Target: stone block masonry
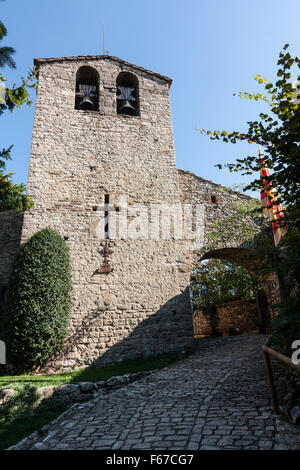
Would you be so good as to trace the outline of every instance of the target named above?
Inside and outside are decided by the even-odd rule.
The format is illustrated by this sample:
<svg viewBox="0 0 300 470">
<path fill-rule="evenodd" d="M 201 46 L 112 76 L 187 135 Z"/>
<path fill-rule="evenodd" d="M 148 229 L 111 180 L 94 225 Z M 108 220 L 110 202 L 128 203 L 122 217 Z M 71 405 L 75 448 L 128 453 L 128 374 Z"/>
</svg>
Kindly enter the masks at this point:
<svg viewBox="0 0 300 470">
<path fill-rule="evenodd" d="M 34 196 L 35 209 L 25 214 L 22 236 L 22 242 L 45 226 L 50 226 L 66 237 L 70 250 L 73 273 L 73 307 L 71 315 L 70 336 L 63 356 L 57 362 L 58 367 L 68 368 L 93 363 L 102 364 L 130 358 L 184 349 L 193 345 L 192 321 L 187 289 L 189 274 L 178 269 L 186 259 L 185 243 L 181 240 L 116 240 L 111 242 L 110 264 L 114 271 L 107 274 L 97 274 L 104 258 L 98 253 L 102 246 L 96 232 L 97 212 L 93 209 L 104 203 L 107 194 L 112 202 L 122 195 L 128 195 L 128 204 L 179 203 L 180 197 L 175 158 L 168 89 L 170 80 L 109 57 L 99 57 L 94 59 L 78 58 L 71 60 L 38 60 L 39 78 L 28 183 L 28 192 Z M 96 112 L 74 109 L 76 72 L 82 66 L 91 66 L 99 73 L 99 108 Z M 133 73 L 139 80 L 139 116 L 118 115 L 116 105 L 116 78 L 121 71 Z"/>
<path fill-rule="evenodd" d="M 238 300 L 216 306 L 216 311 L 214 317 L 214 328 L 219 334 L 227 336 L 237 334 L 258 332 L 260 328 L 259 318 L 255 302 L 248 302 Z M 203 312 L 203 310 L 198 310 L 193 318 L 194 330 L 195 337 L 210 336 L 212 332 L 210 319 L 208 314 Z"/>
</svg>

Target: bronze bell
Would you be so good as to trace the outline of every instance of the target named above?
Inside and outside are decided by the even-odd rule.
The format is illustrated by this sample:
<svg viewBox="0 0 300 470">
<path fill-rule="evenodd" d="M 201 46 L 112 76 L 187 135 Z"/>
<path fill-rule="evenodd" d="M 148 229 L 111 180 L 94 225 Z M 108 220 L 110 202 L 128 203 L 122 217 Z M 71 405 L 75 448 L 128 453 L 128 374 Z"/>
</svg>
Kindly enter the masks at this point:
<svg viewBox="0 0 300 470">
<path fill-rule="evenodd" d="M 85 95 L 83 99 L 79 105 L 79 108 L 85 110 L 92 110 L 96 107 L 95 106 L 90 96 L 91 95 Z"/>
<path fill-rule="evenodd" d="M 119 111 L 125 114 L 134 114 L 136 111 L 134 107 L 130 104 L 129 100 L 124 100 L 123 104 L 120 106 Z"/>
</svg>

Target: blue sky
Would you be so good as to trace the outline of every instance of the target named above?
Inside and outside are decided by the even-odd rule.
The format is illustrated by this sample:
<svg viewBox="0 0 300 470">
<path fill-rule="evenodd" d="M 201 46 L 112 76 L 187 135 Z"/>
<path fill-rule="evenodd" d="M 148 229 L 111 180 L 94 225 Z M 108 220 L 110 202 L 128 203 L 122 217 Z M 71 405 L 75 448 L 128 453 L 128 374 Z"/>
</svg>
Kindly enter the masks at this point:
<svg viewBox="0 0 300 470">
<path fill-rule="evenodd" d="M 240 91 L 259 91 L 254 77 L 259 73 L 271 81 L 275 79 L 278 55 L 285 43 L 290 43 L 290 54 L 300 54 L 300 36 L 299 32 L 300 0 L 161 0 L 115 0 L 111 2 L 107 0 L 7 0 L 0 3 L 0 18 L 8 28 L 8 36 L 1 44 L 15 47 L 17 68 L 14 72 L 7 68 L 3 72 L 11 84 L 19 81 L 19 77 L 26 74 L 34 58 L 102 54 L 102 24 L 105 28 L 105 47 L 112 55 L 170 77 L 174 80 L 170 91 L 177 166 L 224 185 L 230 185 L 248 181 L 245 177 L 215 168 L 216 163 L 229 162 L 248 154 L 257 154 L 256 146 L 247 144 L 228 144 L 210 140 L 196 131 L 197 126 L 208 129 L 245 130 L 247 121 L 256 118 L 264 105 L 235 98 L 232 93 Z M 26 182 L 29 161 L 34 109 L 24 107 L 12 113 L 6 112 L 1 118 L 1 148 L 14 144 L 12 161 L 7 168 L 15 171 L 15 182 Z"/>
</svg>

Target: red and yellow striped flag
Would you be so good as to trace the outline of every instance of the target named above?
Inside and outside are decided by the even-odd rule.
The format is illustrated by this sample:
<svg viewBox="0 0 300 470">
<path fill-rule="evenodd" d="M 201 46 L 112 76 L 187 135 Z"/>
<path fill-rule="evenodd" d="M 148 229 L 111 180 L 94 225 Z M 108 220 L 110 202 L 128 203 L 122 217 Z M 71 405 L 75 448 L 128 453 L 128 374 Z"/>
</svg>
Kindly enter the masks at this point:
<svg viewBox="0 0 300 470">
<path fill-rule="evenodd" d="M 281 204 L 273 204 L 277 199 L 277 197 L 272 189 L 270 182 L 265 179 L 266 175 L 268 178 L 270 175 L 269 169 L 265 165 L 263 158 L 263 154 L 259 146 L 260 168 L 260 176 L 262 184 L 261 195 L 261 202 L 264 213 L 269 216 L 272 223 L 272 227 L 274 239 L 275 246 L 277 246 L 287 232 L 287 225 L 283 225 L 282 222 L 284 217 Z"/>
</svg>

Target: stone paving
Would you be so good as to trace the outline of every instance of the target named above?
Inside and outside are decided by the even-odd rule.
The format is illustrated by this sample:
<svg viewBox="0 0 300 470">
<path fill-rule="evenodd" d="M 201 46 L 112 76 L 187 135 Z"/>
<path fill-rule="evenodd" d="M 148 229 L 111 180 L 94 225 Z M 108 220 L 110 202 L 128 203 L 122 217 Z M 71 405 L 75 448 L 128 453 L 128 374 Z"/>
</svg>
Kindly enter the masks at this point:
<svg viewBox="0 0 300 470">
<path fill-rule="evenodd" d="M 75 405 L 40 435 L 36 435 L 20 445 L 20 449 L 86 449 L 123 450 L 140 449 L 163 450 L 200 450 L 235 449 L 239 450 L 258 449 L 300 449 L 300 431 L 298 427 L 283 423 L 272 413 L 260 346 L 266 341 L 266 337 L 259 335 L 241 336 L 204 340 L 198 352 L 184 360 L 152 374 L 141 380 L 97 398 L 87 403 Z"/>
</svg>

